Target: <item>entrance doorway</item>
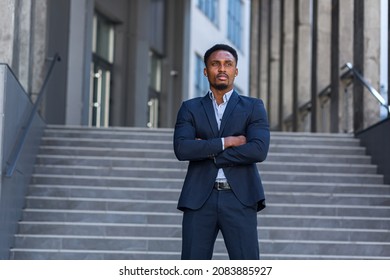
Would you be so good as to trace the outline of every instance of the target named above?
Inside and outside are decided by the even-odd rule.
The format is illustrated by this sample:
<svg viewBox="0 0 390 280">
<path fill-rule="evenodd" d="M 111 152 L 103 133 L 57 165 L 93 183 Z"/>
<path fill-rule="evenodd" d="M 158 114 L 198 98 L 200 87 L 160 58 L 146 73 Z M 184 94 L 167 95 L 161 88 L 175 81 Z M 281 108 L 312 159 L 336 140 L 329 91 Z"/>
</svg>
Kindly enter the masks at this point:
<svg viewBox="0 0 390 280">
<path fill-rule="evenodd" d="M 114 24 L 100 14 L 95 14 L 93 22 L 93 43 L 92 50 L 93 52 L 92 59 L 90 84 L 90 88 L 89 125 L 97 127 L 108 127 L 110 123 L 110 112 L 112 81 L 112 76 L 114 52 Z"/>
</svg>

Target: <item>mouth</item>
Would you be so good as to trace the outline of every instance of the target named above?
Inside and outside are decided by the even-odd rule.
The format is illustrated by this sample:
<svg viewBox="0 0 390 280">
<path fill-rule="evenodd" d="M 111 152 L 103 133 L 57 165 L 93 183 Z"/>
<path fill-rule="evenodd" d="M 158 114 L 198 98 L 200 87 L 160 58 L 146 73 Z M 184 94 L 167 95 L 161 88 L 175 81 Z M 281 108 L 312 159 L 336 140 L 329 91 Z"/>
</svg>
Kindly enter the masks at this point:
<svg viewBox="0 0 390 280">
<path fill-rule="evenodd" d="M 217 79 L 223 81 L 224 81 L 228 80 L 228 76 L 225 74 L 219 74 L 218 76 L 217 74 Z"/>
</svg>

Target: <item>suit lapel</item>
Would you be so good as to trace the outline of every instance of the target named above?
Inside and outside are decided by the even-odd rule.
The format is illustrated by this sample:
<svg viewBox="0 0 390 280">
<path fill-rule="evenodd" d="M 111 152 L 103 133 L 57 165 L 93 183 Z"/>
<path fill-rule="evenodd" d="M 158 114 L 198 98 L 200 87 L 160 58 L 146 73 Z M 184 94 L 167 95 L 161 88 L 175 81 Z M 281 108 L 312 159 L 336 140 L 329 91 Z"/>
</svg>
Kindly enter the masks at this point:
<svg viewBox="0 0 390 280">
<path fill-rule="evenodd" d="M 209 94 L 206 94 L 201 101 L 208 119 L 208 121 L 214 136 L 217 137 L 218 135 L 218 125 L 216 119 L 214 110 L 211 98 L 210 99 Z"/>
<path fill-rule="evenodd" d="M 235 90 L 233 92 L 229 100 L 226 108 L 223 115 L 219 132 L 219 136 L 222 136 L 222 133 L 229 119 L 230 114 L 233 112 L 239 100 L 239 97 Z"/>
</svg>

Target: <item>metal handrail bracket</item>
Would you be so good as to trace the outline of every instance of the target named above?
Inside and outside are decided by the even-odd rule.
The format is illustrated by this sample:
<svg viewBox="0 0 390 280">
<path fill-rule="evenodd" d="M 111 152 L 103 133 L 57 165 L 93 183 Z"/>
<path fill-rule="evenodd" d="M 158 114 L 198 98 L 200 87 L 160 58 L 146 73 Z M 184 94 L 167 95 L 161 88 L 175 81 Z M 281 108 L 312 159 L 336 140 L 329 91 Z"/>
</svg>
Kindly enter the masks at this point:
<svg viewBox="0 0 390 280">
<path fill-rule="evenodd" d="M 18 138 L 8 159 L 5 174 L 6 177 L 12 177 L 14 172 L 23 147 L 26 141 L 27 136 L 39 107 L 40 104 L 44 95 L 45 90 L 54 67 L 56 62 L 62 60 L 57 52 L 53 57 L 48 71 L 37 98 L 26 122 L 22 127 L 20 135 Z"/>
</svg>

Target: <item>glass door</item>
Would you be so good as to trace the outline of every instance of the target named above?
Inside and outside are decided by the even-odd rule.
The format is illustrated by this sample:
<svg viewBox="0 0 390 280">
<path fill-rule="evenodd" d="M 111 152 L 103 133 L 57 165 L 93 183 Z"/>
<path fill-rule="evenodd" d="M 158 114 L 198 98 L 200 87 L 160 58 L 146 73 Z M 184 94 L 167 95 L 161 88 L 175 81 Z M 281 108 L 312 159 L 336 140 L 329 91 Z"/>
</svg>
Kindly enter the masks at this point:
<svg viewBox="0 0 390 280">
<path fill-rule="evenodd" d="M 109 127 L 110 105 L 110 99 L 112 84 L 112 75 L 114 51 L 114 24 L 99 14 L 95 14 L 93 26 L 93 52 L 91 69 L 90 94 L 89 125 L 99 127 Z"/>
</svg>

